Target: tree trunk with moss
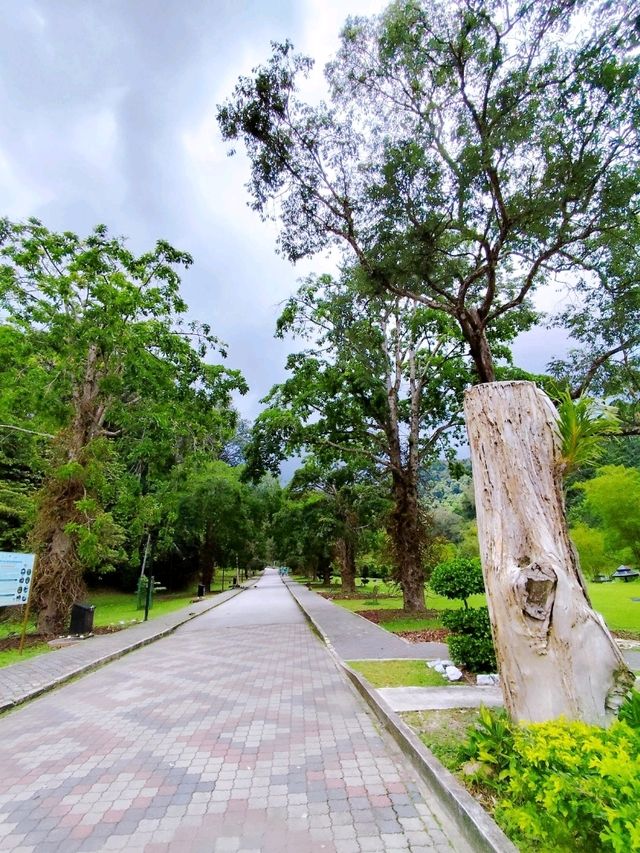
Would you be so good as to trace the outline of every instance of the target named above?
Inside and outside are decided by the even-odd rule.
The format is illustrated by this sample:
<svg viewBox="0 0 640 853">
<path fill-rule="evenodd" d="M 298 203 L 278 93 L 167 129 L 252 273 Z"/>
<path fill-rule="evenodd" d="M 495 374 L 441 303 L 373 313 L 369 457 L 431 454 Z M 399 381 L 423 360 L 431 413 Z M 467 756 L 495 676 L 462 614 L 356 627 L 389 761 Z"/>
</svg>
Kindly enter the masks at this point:
<svg viewBox="0 0 640 853">
<path fill-rule="evenodd" d="M 562 716 L 604 726 L 612 719 L 635 679 L 600 615 L 593 610 L 566 525 L 561 467 L 561 447 L 556 428 L 557 412 L 548 397 L 531 382 L 502 382 L 477 385 L 466 392 L 465 413 L 471 451 L 481 556 L 496 652 L 507 711 L 516 721 L 544 721 Z"/>
<path fill-rule="evenodd" d="M 91 345 L 88 349 L 82 382 L 74 389 L 72 401 L 74 415 L 70 428 L 61 432 L 57 439 L 59 466 L 45 481 L 39 495 L 37 516 L 30 539 L 38 553 L 38 558 L 32 594 L 32 603 L 37 616 L 38 632 L 47 635 L 59 633 L 65 629 L 72 604 L 87 593 L 83 578 L 83 567 L 78 553 L 77 542 L 69 527 L 84 520 L 77 503 L 87 496 L 84 479 L 88 448 L 92 440 L 100 433 L 106 407 L 100 404 L 100 354 L 97 346 Z"/>
</svg>

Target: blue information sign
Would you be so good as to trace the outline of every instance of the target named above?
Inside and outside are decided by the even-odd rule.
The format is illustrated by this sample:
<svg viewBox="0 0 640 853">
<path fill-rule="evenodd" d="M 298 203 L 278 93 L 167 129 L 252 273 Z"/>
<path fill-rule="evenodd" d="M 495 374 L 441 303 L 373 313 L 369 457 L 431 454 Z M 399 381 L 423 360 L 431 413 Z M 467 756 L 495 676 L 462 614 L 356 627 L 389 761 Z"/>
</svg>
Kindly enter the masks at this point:
<svg viewBox="0 0 640 853">
<path fill-rule="evenodd" d="M 33 574 L 35 555 L 29 554 L 6 552 L 0 552 L 0 606 L 23 605 L 27 603 Z"/>
</svg>

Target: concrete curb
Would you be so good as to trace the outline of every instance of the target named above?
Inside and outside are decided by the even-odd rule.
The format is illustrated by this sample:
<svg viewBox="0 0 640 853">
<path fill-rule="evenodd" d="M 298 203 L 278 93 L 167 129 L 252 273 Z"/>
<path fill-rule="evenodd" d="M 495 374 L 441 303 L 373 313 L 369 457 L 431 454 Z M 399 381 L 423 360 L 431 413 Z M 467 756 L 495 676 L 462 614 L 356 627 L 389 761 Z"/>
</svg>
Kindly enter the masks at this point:
<svg viewBox="0 0 640 853">
<path fill-rule="evenodd" d="M 518 853 L 518 849 L 507 837 L 488 814 L 422 742 L 417 736 L 362 677 L 339 658 L 328 637 L 317 622 L 307 611 L 292 590 L 290 583 L 285 582 L 286 587 L 311 625 L 324 641 L 337 664 L 376 716 L 436 795 L 441 805 L 470 846 L 479 853 Z"/>
<path fill-rule="evenodd" d="M 152 643 L 167 636 L 183 625 L 207 613 L 230 600 L 243 591 L 250 588 L 260 579 L 256 578 L 246 584 L 236 589 L 231 589 L 219 595 L 225 597 L 213 601 L 210 606 L 196 613 L 186 614 L 184 618 L 174 624 L 159 629 L 157 633 L 135 640 L 130 644 L 68 670 L 53 678 L 49 682 L 27 689 L 24 693 L 13 696 L 9 699 L 0 699 L 0 714 L 18 707 L 54 689 L 79 676 L 93 671 L 136 650 Z"/>
</svg>

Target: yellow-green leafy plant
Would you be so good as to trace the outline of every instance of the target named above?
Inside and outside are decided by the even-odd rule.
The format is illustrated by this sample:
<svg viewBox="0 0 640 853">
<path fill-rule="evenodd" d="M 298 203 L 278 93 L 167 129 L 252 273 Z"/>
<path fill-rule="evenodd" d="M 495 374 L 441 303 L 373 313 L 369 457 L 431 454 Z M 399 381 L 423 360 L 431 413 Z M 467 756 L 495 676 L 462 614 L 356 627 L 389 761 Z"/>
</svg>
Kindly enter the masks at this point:
<svg viewBox="0 0 640 853">
<path fill-rule="evenodd" d="M 502 715 L 482 708 L 479 724 L 471 732 L 461 754 L 479 763 L 473 783 L 489 789 L 496 804 L 495 816 L 500 825 L 523 850 L 565 853 L 581 849 L 592 853 L 640 851 L 640 729 L 633 728 L 624 720 L 618 720 L 608 729 L 563 719 L 549 722 L 523 725 L 510 724 Z"/>
</svg>

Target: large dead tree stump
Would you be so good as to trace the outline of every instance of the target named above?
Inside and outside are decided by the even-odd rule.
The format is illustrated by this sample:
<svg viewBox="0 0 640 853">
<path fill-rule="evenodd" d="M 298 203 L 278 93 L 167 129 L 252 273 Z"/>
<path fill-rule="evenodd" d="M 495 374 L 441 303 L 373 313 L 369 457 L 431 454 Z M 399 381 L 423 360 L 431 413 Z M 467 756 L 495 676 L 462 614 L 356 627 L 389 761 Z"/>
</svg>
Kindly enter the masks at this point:
<svg viewBox="0 0 640 853">
<path fill-rule="evenodd" d="M 466 391 L 465 413 L 471 451 L 480 549 L 495 646 L 507 711 L 517 721 L 544 721 L 562 716 L 602 725 L 611 720 L 635 680 L 600 615 L 592 609 L 574 548 L 567 532 L 560 465 L 560 443 L 555 426 L 558 414 L 548 397 L 532 383 L 522 381 L 480 384 Z"/>
</svg>

